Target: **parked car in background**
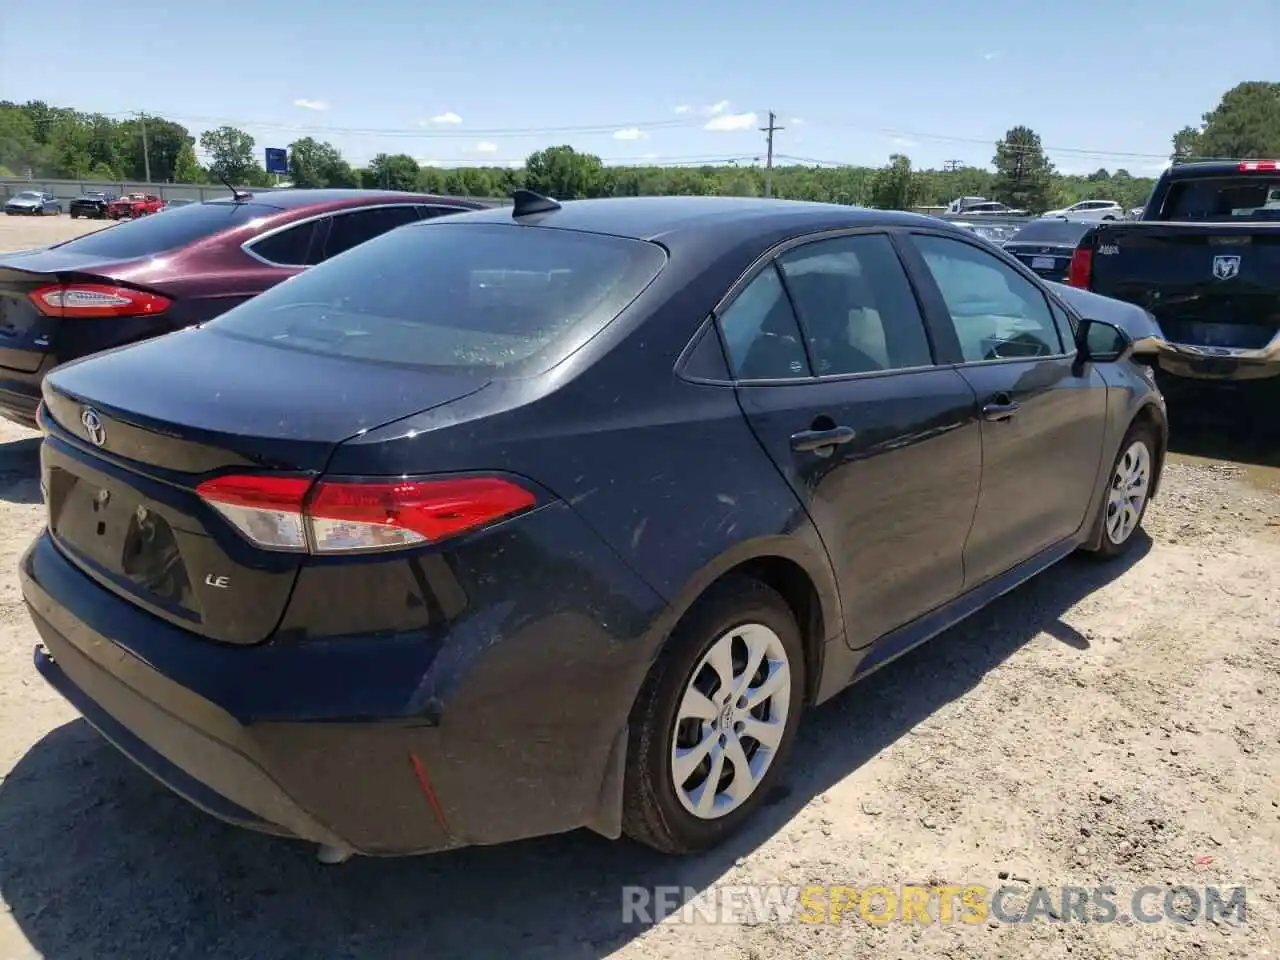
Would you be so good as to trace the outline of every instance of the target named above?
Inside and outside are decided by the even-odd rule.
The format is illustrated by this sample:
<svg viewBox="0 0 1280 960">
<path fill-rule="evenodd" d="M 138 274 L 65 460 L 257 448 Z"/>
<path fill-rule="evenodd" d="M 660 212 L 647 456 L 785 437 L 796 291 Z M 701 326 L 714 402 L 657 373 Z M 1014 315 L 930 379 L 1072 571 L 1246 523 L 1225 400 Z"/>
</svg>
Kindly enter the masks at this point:
<svg viewBox="0 0 1280 960">
<path fill-rule="evenodd" d="M 1080 220 L 1120 220 L 1125 218 L 1125 212 L 1118 202 L 1107 200 L 1083 200 L 1065 208 L 1045 212 L 1042 216 L 1051 218 L 1062 217 Z"/>
<path fill-rule="evenodd" d="M 1140 305 L 1155 317 L 1161 332 L 1160 370 L 1167 387 L 1178 387 L 1178 381 L 1217 382 L 1229 388 L 1240 382 L 1280 377 L 1280 160 L 1193 162 L 1171 166 L 1159 178 L 1139 221 L 1098 224 L 1076 252 L 1070 273 L 1070 284 Z"/>
<path fill-rule="evenodd" d="M 1016 209 L 997 201 L 984 201 L 984 202 L 972 204 L 962 211 L 966 217 L 979 216 L 1027 216 L 1027 210 Z"/>
<path fill-rule="evenodd" d="M 110 202 L 107 206 L 107 214 L 111 219 L 136 218 L 161 211 L 164 202 L 157 195 L 141 193 L 133 193 L 118 198 Z"/>
<path fill-rule="evenodd" d="M 932 217 L 835 205 L 723 197 L 639 197 L 559 203 L 521 192 L 513 206 L 407 225 L 333 259 L 198 328 L 62 366 L 44 384 L 42 467 L 49 523 L 19 564 L 24 597 L 40 635 L 36 668 L 123 752 L 203 809 L 240 825 L 321 843 L 325 858 L 418 853 L 586 828 L 679 854 L 714 847 L 742 829 L 774 793 L 807 706 L 822 702 L 1079 549 L 1110 559 L 1129 550 L 1160 477 L 1167 436 L 1163 404 L 1121 328 L 1078 313 L 1036 276 L 971 234 Z"/>
<path fill-rule="evenodd" d="M 165 202 L 163 209 L 168 210 L 174 209 L 189 205 L 200 201 L 190 198 L 174 198 Z"/>
<path fill-rule="evenodd" d="M 19 193 L 9 199 L 4 206 L 4 212 L 8 215 L 32 215 L 39 216 L 60 214 L 62 210 L 61 204 L 54 194 L 42 191 L 27 190 Z"/>
<path fill-rule="evenodd" d="M 1127 210 L 1125 219 L 1133 220 L 1137 219 L 1141 219 L 1144 207 L 1136 207 Z"/>
<path fill-rule="evenodd" d="M 1044 279 L 1059 282 L 1066 280 L 1074 252 L 1094 226 L 1088 221 L 1062 217 L 1052 218 L 1046 217 L 1030 221 L 1015 232 L 1004 244 L 1004 249 L 1026 265 Z"/>
<path fill-rule="evenodd" d="M 69 213 L 72 218 L 86 217 L 90 218 L 103 219 L 108 216 L 108 206 L 117 199 L 116 195 L 100 191 L 89 191 L 71 200 L 69 207 Z"/>
<path fill-rule="evenodd" d="M 32 425 L 43 376 L 57 364 L 208 320 L 287 278 L 394 227 L 417 220 L 485 206 L 478 202 L 424 195 L 353 190 L 270 191 L 193 204 L 170 211 L 168 216 L 143 218 L 40 250 L 0 255 L 0 415 Z"/>
<path fill-rule="evenodd" d="M 1002 245 L 1006 239 L 1014 234 L 1019 227 L 1011 224 L 1004 224 L 973 222 L 962 220 L 951 220 L 952 224 L 969 231 L 998 246 Z"/>
</svg>

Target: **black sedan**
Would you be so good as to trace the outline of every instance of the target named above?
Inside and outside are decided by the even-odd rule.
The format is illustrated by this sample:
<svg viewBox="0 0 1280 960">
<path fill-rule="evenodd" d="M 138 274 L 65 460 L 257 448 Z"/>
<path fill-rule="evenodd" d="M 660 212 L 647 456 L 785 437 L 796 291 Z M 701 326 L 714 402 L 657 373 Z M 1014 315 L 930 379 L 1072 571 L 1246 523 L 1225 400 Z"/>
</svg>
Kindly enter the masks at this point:
<svg viewBox="0 0 1280 960">
<path fill-rule="evenodd" d="M 1007 239 L 1002 247 L 1044 279 L 1061 282 L 1068 278 L 1073 257 L 1081 242 L 1096 226 L 1096 222 L 1066 219 L 1061 217 L 1039 219 L 1029 223 Z"/>
<path fill-rule="evenodd" d="M 1132 548 L 1166 451 L 1166 409 L 1122 328 L 1084 317 L 1010 257 L 970 233 L 927 217 L 830 205 L 724 198 L 632 198 L 559 203 L 522 192 L 513 206 L 406 225 L 340 255 L 199 327 L 64 365 L 44 380 L 42 469 L 49 524 L 21 560 L 22 590 L 42 639 L 34 654 L 38 671 L 128 756 L 205 810 L 239 825 L 321 843 L 323 857 L 424 852 L 585 828 L 677 853 L 709 848 L 744 825 L 781 774 L 804 712 L 1079 549 L 1107 559 Z"/>
</svg>

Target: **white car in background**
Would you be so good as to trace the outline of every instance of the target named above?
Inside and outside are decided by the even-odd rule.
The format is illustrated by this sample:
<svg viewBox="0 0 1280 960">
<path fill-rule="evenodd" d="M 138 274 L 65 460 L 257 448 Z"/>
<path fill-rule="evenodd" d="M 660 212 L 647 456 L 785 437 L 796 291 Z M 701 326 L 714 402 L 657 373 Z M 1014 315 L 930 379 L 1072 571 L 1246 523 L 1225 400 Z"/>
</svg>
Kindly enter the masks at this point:
<svg viewBox="0 0 1280 960">
<path fill-rule="evenodd" d="M 1043 217 L 1065 217 L 1072 220 L 1124 220 L 1127 212 L 1117 202 L 1108 200 L 1083 200 L 1063 209 L 1047 211 Z"/>
</svg>

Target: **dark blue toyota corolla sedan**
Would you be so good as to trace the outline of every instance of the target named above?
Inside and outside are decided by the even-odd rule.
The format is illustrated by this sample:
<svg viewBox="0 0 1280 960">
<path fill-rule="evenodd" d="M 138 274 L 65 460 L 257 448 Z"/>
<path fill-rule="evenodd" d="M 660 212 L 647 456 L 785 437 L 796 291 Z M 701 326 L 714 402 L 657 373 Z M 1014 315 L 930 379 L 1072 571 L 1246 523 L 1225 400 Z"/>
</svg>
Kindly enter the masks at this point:
<svg viewBox="0 0 1280 960">
<path fill-rule="evenodd" d="M 521 192 L 514 206 L 404 226 L 318 266 L 203 326 L 65 365 L 44 381 L 42 472 L 49 524 L 21 561 L 22 588 L 41 637 L 36 668 L 123 752 L 190 801 L 235 824 L 321 843 L 326 857 L 424 852 L 587 827 L 677 853 L 710 847 L 743 825 L 780 775 L 803 712 L 1078 549 L 1109 558 L 1129 548 L 1157 485 L 1166 444 L 1165 406 L 1124 329 L 1081 315 L 1017 261 L 968 232 L 926 217 L 817 204 L 720 198 L 646 198 L 559 203 Z"/>
</svg>

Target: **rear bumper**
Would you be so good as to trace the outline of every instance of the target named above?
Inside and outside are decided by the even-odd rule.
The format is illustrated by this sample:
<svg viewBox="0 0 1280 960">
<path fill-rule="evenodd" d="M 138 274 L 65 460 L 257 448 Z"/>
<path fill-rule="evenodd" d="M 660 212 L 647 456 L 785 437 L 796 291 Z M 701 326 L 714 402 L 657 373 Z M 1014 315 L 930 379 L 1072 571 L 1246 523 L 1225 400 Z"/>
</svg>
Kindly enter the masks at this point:
<svg viewBox="0 0 1280 960">
<path fill-rule="evenodd" d="M 233 648 L 205 641 L 153 617 L 99 586 L 68 561 L 44 532 L 23 556 L 19 571 L 25 600 L 42 641 L 34 657 L 40 673 L 120 750 L 167 786 L 216 817 L 250 829 L 331 845 L 369 855 L 402 855 L 508 841 L 584 827 L 618 837 L 627 712 L 649 662 L 642 643 L 621 654 L 615 644 L 590 663 L 555 660 L 553 671 L 537 672 L 534 645 L 555 659 L 555 634 L 500 637 L 492 620 L 453 630 L 445 647 L 436 640 L 365 637 Z M 411 709 L 387 688 L 408 689 L 422 705 Z M 546 690 L 547 674 L 563 678 L 564 688 Z M 399 702 L 370 716 L 371 702 Z M 307 687 L 314 692 L 306 709 L 297 705 Z"/>
<path fill-rule="evenodd" d="M 13 379 L 6 377 L 0 380 L 0 416 L 30 428 L 37 428 L 36 413 L 41 399 L 39 375 L 31 375 L 37 378 L 31 381 Z"/>
<path fill-rule="evenodd" d="M 1280 376 L 1280 333 L 1265 346 L 1254 349 L 1226 347 L 1212 347 L 1172 342 L 1154 337 L 1144 342 L 1143 347 L 1156 353 L 1160 369 L 1171 376 L 1187 379 L 1209 381 L 1245 381 L 1264 380 Z"/>
</svg>

